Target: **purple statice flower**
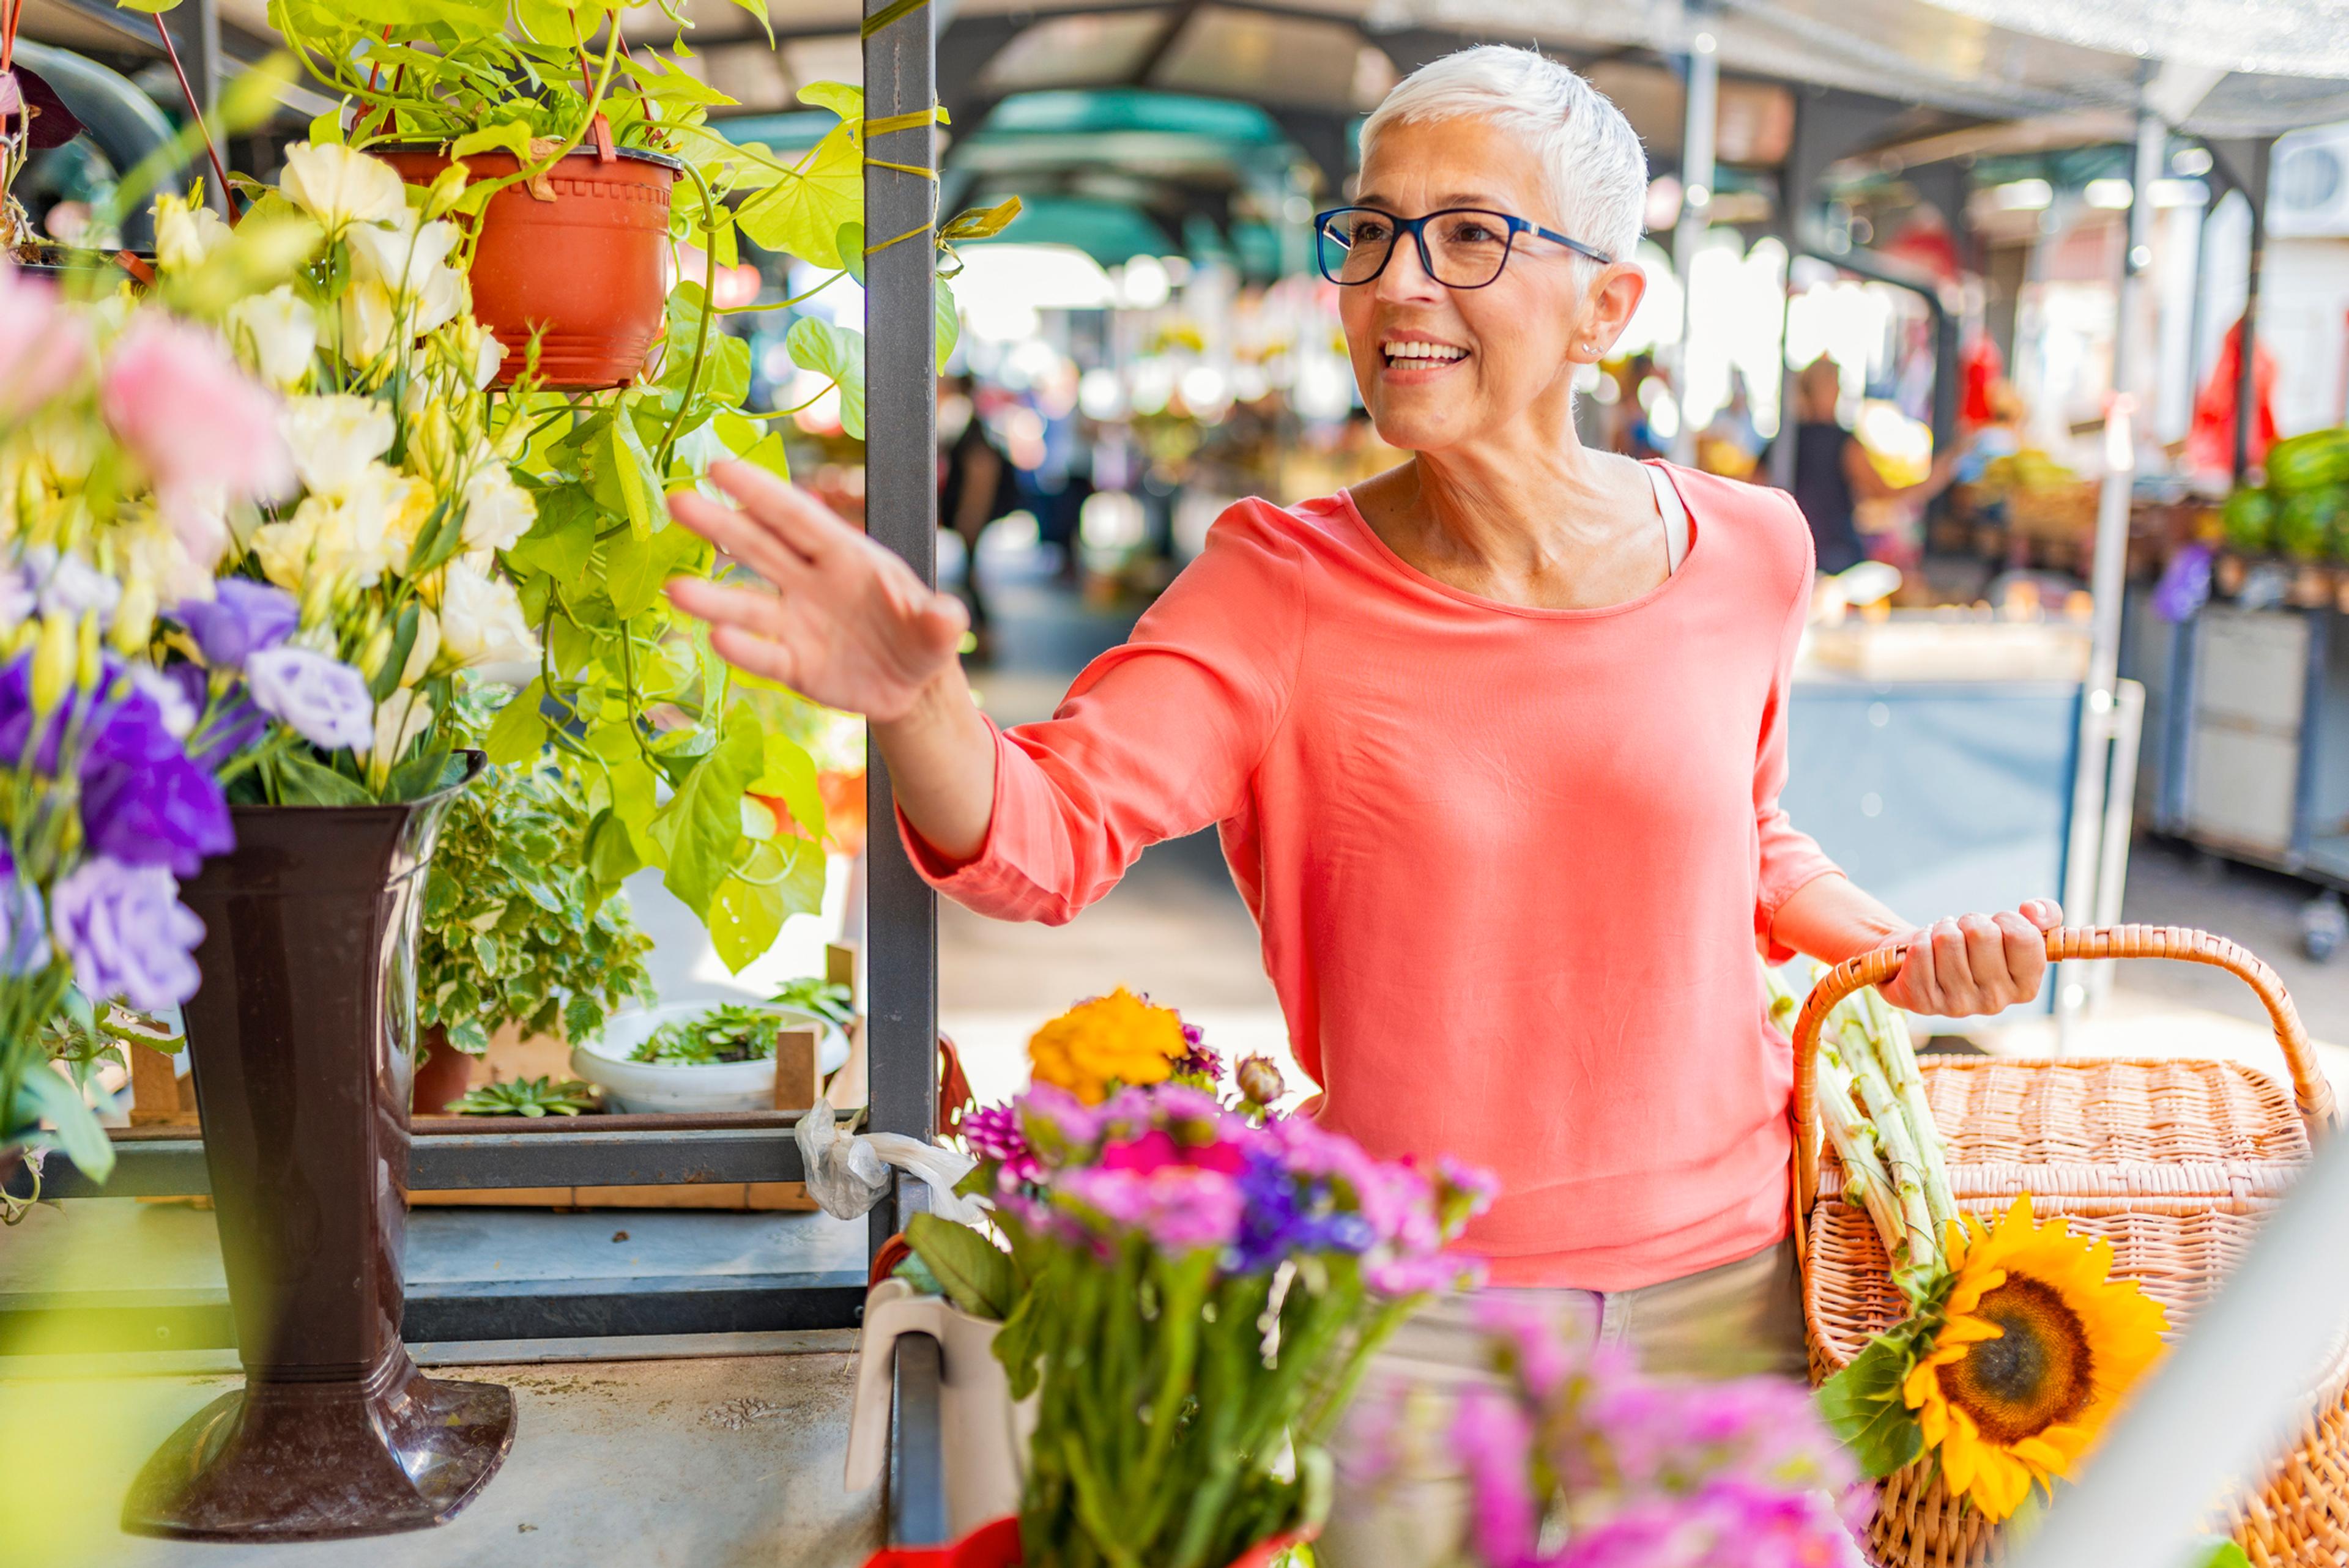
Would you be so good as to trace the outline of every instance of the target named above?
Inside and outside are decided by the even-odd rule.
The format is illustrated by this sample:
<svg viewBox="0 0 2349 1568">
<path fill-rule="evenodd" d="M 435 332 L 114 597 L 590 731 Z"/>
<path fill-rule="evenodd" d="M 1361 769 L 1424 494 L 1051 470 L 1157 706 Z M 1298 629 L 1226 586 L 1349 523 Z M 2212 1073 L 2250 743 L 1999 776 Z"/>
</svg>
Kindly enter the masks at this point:
<svg viewBox="0 0 2349 1568">
<path fill-rule="evenodd" d="M 366 749 L 373 746 L 375 706 L 365 680 L 355 668 L 327 655 L 306 649 L 283 645 L 254 652 L 245 662 L 254 699 L 264 711 L 289 726 L 321 750 Z"/>
<path fill-rule="evenodd" d="M 280 646 L 290 637 L 299 623 L 299 604 L 291 593 L 268 583 L 232 576 L 217 583 L 213 599 L 183 601 L 172 614 L 194 638 L 206 665 L 214 669 L 242 670 L 253 654 Z"/>
<path fill-rule="evenodd" d="M 1340 1208 L 1327 1179 L 1296 1177 L 1272 1150 L 1251 1148 L 1238 1182 L 1246 1203 L 1230 1266 L 1240 1274 L 1269 1271 L 1286 1258 L 1305 1254 L 1331 1253 L 1358 1255 L 1368 1251 L 1375 1240 L 1370 1225 L 1360 1213 Z"/>
<path fill-rule="evenodd" d="M 1479 1299 L 1475 1309 L 1476 1324 L 1507 1357 L 1510 1369 L 1526 1392 L 1537 1401 L 1545 1402 L 1553 1398 L 1576 1369 L 1576 1362 L 1565 1346 L 1551 1317 L 1533 1299 L 1495 1293 Z"/>
<path fill-rule="evenodd" d="M 54 931 L 72 964 L 77 985 L 95 1003 L 119 997 L 139 1010 L 151 1012 L 181 1004 L 195 993 L 200 978 L 191 951 L 205 934 L 202 921 L 177 901 L 177 882 L 160 865 L 132 866 L 101 855 L 86 861 L 57 882 L 51 897 Z"/>
<path fill-rule="evenodd" d="M 1228 1174 L 1176 1165 L 1148 1173 L 1124 1170 L 1081 1169 L 1061 1172 L 1052 1183 L 1056 1209 L 1074 1222 L 1080 1234 L 1089 1239 L 1102 1234 L 1142 1234 L 1162 1253 L 1175 1254 L 1229 1247 L 1237 1234 L 1243 1205 L 1237 1182 Z"/>
<path fill-rule="evenodd" d="M 1539 1540 L 1540 1504 L 1533 1491 L 1531 1456 L 1535 1430 L 1526 1410 L 1515 1400 L 1495 1390 L 1472 1384 L 1461 1390 L 1451 1434 L 1454 1448 L 1470 1486 L 1472 1537 L 1479 1562 L 1491 1568 L 1530 1568 Z"/>
<path fill-rule="evenodd" d="M 1756 1486 L 1740 1480 L 1713 1480 L 1689 1498 L 1644 1500 L 1578 1535 L 1556 1559 L 1557 1568 L 1863 1568 L 1859 1548 L 1824 1494 Z"/>
<path fill-rule="evenodd" d="M 0 847 L 0 975 L 21 977 L 36 973 L 47 965 L 50 956 L 47 915 L 38 887 L 17 873 L 13 859 L 5 847 Z"/>
<path fill-rule="evenodd" d="M 999 1180 L 1015 1184 L 1030 1184 L 1043 1180 L 1044 1167 L 1029 1142 L 1015 1105 L 988 1107 L 965 1114 L 960 1125 L 961 1134 L 971 1153 L 978 1159 L 999 1161 Z"/>
</svg>

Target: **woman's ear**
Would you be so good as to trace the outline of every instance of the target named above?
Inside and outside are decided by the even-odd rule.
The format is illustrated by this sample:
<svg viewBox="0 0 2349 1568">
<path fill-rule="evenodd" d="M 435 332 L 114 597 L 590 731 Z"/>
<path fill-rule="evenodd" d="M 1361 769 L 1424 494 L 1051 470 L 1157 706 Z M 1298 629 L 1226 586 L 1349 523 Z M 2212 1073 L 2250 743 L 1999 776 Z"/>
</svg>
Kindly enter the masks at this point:
<svg viewBox="0 0 2349 1568">
<path fill-rule="evenodd" d="M 1621 262 L 1608 264 L 1598 273 L 1585 294 L 1580 318 L 1570 343 L 1569 358 L 1595 363 L 1604 359 L 1630 323 L 1647 290 L 1646 273 L 1634 263 Z"/>
</svg>

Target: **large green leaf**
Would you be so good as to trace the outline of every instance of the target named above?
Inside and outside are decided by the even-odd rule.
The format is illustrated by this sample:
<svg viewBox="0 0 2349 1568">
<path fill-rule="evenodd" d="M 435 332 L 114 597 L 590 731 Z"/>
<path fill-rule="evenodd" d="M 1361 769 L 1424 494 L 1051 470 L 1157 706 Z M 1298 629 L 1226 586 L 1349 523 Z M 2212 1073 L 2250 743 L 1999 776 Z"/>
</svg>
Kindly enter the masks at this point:
<svg viewBox="0 0 2349 1568">
<path fill-rule="evenodd" d="M 864 341 L 862 334 L 813 317 L 804 317 L 794 323 L 786 336 L 786 350 L 795 366 L 829 377 L 839 388 L 842 427 L 846 435 L 861 439 L 864 431 Z"/>
<path fill-rule="evenodd" d="M 743 234 L 765 249 L 788 253 L 824 270 L 841 266 L 837 238 L 842 225 L 855 217 L 862 207 L 863 154 L 854 125 L 844 123 L 833 129 L 811 151 L 771 186 L 740 205 L 735 221 Z"/>
<path fill-rule="evenodd" d="M 914 1213 L 906 1225 L 906 1240 L 913 1252 L 923 1260 L 954 1305 L 974 1316 L 1002 1323 L 1019 1301 L 1017 1282 L 1010 1259 L 983 1234 L 974 1229 L 926 1212 Z"/>
<path fill-rule="evenodd" d="M 36 1060 L 20 1081 L 19 1100 L 30 1104 L 31 1115 L 21 1119 L 47 1119 L 54 1124 L 57 1144 L 84 1174 L 101 1181 L 113 1167 L 115 1157 L 112 1144 L 85 1103 L 80 1090 L 62 1075 Z"/>
<path fill-rule="evenodd" d="M 543 572 L 569 590 L 586 570 L 596 542 L 598 512 L 591 498 L 575 486 L 565 484 L 540 496 L 536 518 L 530 531 L 507 552 L 508 559 L 526 568 Z"/>
<path fill-rule="evenodd" d="M 792 914 L 812 913 L 821 908 L 824 880 L 824 856 L 820 847 L 807 840 L 785 837 L 760 842 L 743 867 L 721 884 L 710 909 L 709 923 L 716 951 L 730 970 L 737 972 L 768 952 L 779 936 L 784 921 Z"/>
<path fill-rule="evenodd" d="M 656 820 L 669 841 L 664 884 L 691 910 L 701 914 L 711 907 L 719 887 L 730 873 L 741 839 L 740 799 L 749 785 L 757 779 L 763 766 L 763 737 L 756 713 L 740 704 L 728 711 L 716 746 L 681 779 Z"/>
<path fill-rule="evenodd" d="M 1816 1398 L 1823 1420 L 1868 1477 L 1887 1477 L 1916 1458 L 1922 1446 L 1922 1434 L 1915 1416 L 1902 1402 L 1901 1387 L 1913 1358 L 1904 1336 L 1897 1335 L 1874 1339 L 1850 1364 L 1821 1386 Z"/>
<path fill-rule="evenodd" d="M 796 95 L 800 101 L 813 107 L 831 109 L 848 124 L 860 123 L 864 116 L 863 90 L 855 85 L 838 81 L 826 80 L 809 83 L 800 88 Z"/>
<path fill-rule="evenodd" d="M 642 540 L 631 536 L 616 538 L 609 545 L 606 587 L 616 614 L 631 619 L 651 608 L 658 601 L 664 583 L 698 559 L 704 542 L 684 528 L 672 524 Z"/>
<path fill-rule="evenodd" d="M 492 764 L 511 765 L 526 762 L 537 757 L 546 743 L 549 730 L 540 709 L 545 690 L 542 682 L 534 679 L 501 709 L 485 734 L 484 751 Z"/>
<path fill-rule="evenodd" d="M 362 784 L 296 751 L 278 756 L 272 764 L 277 770 L 280 800 L 282 804 L 335 806 L 374 804 L 374 798 Z"/>
<path fill-rule="evenodd" d="M 460 160 L 472 154 L 492 150 L 503 150 L 512 154 L 520 163 L 531 161 L 530 143 L 533 138 L 532 127 L 524 121 L 517 119 L 484 126 L 457 138 L 450 147 L 450 157 Z"/>
<path fill-rule="evenodd" d="M 607 466 L 612 484 L 634 535 L 639 540 L 648 539 L 666 519 L 666 505 L 650 452 L 645 447 L 633 419 L 622 411 L 605 428 L 600 456 Z"/>
<path fill-rule="evenodd" d="M 826 820 L 814 759 L 802 746 L 784 734 L 770 733 L 764 737 L 763 769 L 758 779 L 750 788 L 751 793 L 783 800 L 802 834 L 820 842 L 826 830 Z"/>
<path fill-rule="evenodd" d="M 949 279 L 939 275 L 935 283 L 934 309 L 936 334 L 936 364 L 937 370 L 943 373 L 957 344 L 961 328 L 958 306 Z"/>
</svg>

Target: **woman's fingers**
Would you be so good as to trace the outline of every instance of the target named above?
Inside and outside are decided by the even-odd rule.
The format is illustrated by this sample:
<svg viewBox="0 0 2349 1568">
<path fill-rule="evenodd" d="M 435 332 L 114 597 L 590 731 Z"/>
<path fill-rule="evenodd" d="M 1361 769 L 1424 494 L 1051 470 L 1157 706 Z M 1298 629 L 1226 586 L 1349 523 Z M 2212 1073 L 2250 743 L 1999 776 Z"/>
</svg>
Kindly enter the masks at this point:
<svg viewBox="0 0 2349 1568">
<path fill-rule="evenodd" d="M 1909 1010 L 1923 1014 L 1935 1014 L 1940 1011 L 1938 977 L 1935 972 L 1934 954 L 1929 931 L 1920 930 L 1910 936 L 1903 964 L 1888 993 L 1888 1000 Z"/>
<path fill-rule="evenodd" d="M 788 624 L 788 610 L 774 593 L 728 586 L 700 578 L 682 576 L 670 580 L 666 586 L 672 603 L 685 613 L 713 624 L 737 627 L 770 638 L 781 636 Z"/>
<path fill-rule="evenodd" d="M 821 502 L 756 465 L 735 459 L 713 464 L 709 479 L 738 503 L 745 515 L 769 534 L 812 562 L 818 562 L 843 543 L 863 538 Z"/>
<path fill-rule="evenodd" d="M 799 664 L 783 643 L 761 636 L 734 624 L 713 625 L 710 637 L 711 648 L 730 664 L 752 675 L 797 689 L 801 684 Z"/>
<path fill-rule="evenodd" d="M 1967 934 L 1955 919 L 1937 921 L 1929 930 L 1942 1016 L 1960 1016 L 1975 1010 L 1976 995 Z"/>
<path fill-rule="evenodd" d="M 745 563 L 771 582 L 780 584 L 805 578 L 814 568 L 812 562 L 790 544 L 761 527 L 750 513 L 719 504 L 692 491 L 682 491 L 669 497 L 670 515 L 682 526 L 708 541 L 722 553 Z"/>
</svg>

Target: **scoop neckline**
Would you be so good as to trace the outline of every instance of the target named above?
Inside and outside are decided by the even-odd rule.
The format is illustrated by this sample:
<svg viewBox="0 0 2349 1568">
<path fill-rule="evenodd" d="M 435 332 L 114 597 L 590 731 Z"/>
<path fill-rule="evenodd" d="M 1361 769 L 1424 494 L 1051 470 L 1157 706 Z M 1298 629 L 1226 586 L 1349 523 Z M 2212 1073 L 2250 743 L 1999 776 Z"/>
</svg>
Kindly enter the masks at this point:
<svg viewBox="0 0 2349 1568">
<path fill-rule="evenodd" d="M 1470 607 L 1536 619 L 1595 620 L 1633 613 L 1661 600 L 1687 578 L 1703 546 L 1704 531 L 1670 465 L 1659 459 L 1640 459 L 1640 466 L 1660 471 L 1679 500 L 1689 521 L 1689 542 L 1679 566 L 1661 583 L 1639 596 L 1614 604 L 1579 607 L 1553 607 L 1515 604 L 1488 598 L 1442 582 L 1405 560 L 1371 526 L 1348 485 L 1338 491 L 1347 519 L 1387 566 L 1408 581 Z"/>
</svg>

